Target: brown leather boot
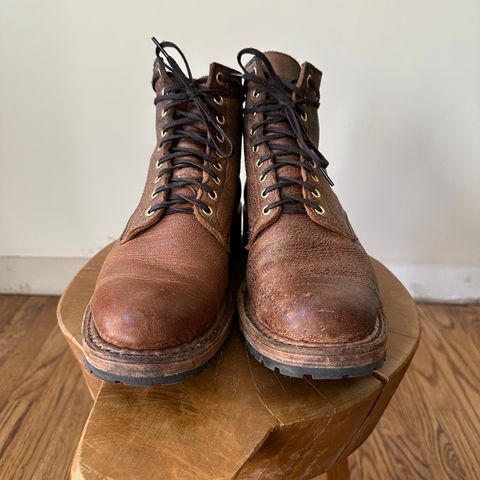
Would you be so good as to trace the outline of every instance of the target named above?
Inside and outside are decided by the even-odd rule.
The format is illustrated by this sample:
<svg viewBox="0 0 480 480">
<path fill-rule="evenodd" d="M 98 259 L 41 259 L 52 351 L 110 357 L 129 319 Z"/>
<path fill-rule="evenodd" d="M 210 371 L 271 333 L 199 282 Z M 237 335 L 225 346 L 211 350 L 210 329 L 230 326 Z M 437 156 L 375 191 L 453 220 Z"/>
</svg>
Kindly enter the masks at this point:
<svg viewBox="0 0 480 480">
<path fill-rule="evenodd" d="M 262 53 L 254 49 L 243 49 L 237 57 L 243 70 L 247 89 L 244 129 L 247 184 L 248 259 L 246 281 L 239 294 L 238 303 L 242 329 L 250 352 L 266 366 L 288 376 L 299 377 L 310 375 L 316 379 L 366 375 L 382 364 L 385 356 L 386 332 L 375 275 L 368 257 L 357 238 L 331 186 L 326 170 L 328 163 L 318 150 L 319 130 L 317 113 L 321 72 L 307 62 L 300 66 L 292 57 L 276 52 Z M 241 61 L 245 54 L 254 55 L 245 67 Z"/>
<path fill-rule="evenodd" d="M 151 158 L 144 194 L 119 240 L 114 245 L 101 270 L 92 299 L 86 311 L 83 328 L 85 358 L 88 368 L 101 379 L 135 385 L 176 382 L 199 371 L 220 348 L 228 333 L 233 311 L 233 298 L 227 287 L 229 250 L 233 216 L 239 209 L 239 169 L 243 91 L 239 73 L 216 63 L 211 64 L 208 76 L 194 80 L 184 54 L 171 42 L 160 43 L 153 39 L 157 46 L 152 84 L 155 91 L 157 144 Z M 174 48 L 178 63 L 168 52 Z"/>
</svg>

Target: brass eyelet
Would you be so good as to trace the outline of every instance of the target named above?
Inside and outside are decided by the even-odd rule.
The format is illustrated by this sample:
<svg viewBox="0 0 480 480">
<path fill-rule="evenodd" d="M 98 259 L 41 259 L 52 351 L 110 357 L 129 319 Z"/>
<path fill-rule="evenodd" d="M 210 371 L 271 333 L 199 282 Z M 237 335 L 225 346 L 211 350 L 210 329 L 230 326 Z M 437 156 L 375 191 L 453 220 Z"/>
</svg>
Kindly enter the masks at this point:
<svg viewBox="0 0 480 480">
<path fill-rule="evenodd" d="M 315 175 L 311 175 L 311 178 L 316 182 L 320 181 L 319 180 L 319 178 Z"/>
<path fill-rule="evenodd" d="M 161 165 L 160 160 L 157 160 L 156 163 L 156 167 L 157 169 L 161 168 Z"/>
<path fill-rule="evenodd" d="M 261 193 L 261 197 L 264 199 L 267 198 L 270 193 L 271 192 L 267 192 L 265 188 L 264 188 Z"/>
<path fill-rule="evenodd" d="M 223 169 L 223 168 L 222 164 L 218 163 L 216 163 L 213 165 L 216 170 L 218 171 L 222 171 Z"/>
<path fill-rule="evenodd" d="M 325 208 L 320 205 L 319 205 L 313 209 L 318 215 L 324 215 L 325 213 Z"/>
<path fill-rule="evenodd" d="M 311 166 L 315 169 L 317 168 L 317 165 L 315 161 L 311 160 L 310 161 Z"/>
<path fill-rule="evenodd" d="M 155 178 L 154 183 L 157 183 L 161 180 L 162 176 L 161 174 L 160 176 L 158 176 Z"/>
<path fill-rule="evenodd" d="M 226 83 L 221 80 L 222 74 L 221 72 L 217 72 L 216 77 L 215 77 L 218 84 L 222 85 L 226 85 L 224 84 Z"/>
<path fill-rule="evenodd" d="M 257 168 L 261 168 L 262 164 L 260 157 L 256 162 L 255 164 Z"/>
<path fill-rule="evenodd" d="M 162 139 L 163 138 L 167 135 L 167 131 L 166 130 L 162 130 L 161 135 Z"/>
<path fill-rule="evenodd" d="M 162 111 L 161 116 L 164 117 L 167 115 L 167 111 L 164 109 L 162 109 Z"/>
<path fill-rule="evenodd" d="M 163 87 L 161 91 L 161 94 L 162 96 L 165 95 L 165 87 Z"/>
<path fill-rule="evenodd" d="M 215 190 L 211 190 L 213 191 L 208 193 L 209 198 L 213 199 L 213 200 L 217 199 L 217 194 Z"/>
<path fill-rule="evenodd" d="M 154 214 L 155 212 L 156 211 L 152 211 L 150 207 L 146 210 L 145 214 L 146 216 L 150 216 Z"/>
<path fill-rule="evenodd" d="M 151 195 L 152 200 L 153 199 L 157 197 L 158 196 L 158 192 L 154 191 L 153 191 Z"/>
<path fill-rule="evenodd" d="M 216 118 L 218 124 L 220 125 L 224 125 L 225 123 L 225 116 L 223 115 L 217 115 Z"/>
<path fill-rule="evenodd" d="M 308 116 L 307 112 L 303 112 L 301 115 L 301 119 L 305 122 L 307 122 L 308 118 Z"/>
<path fill-rule="evenodd" d="M 255 153 L 257 153 L 259 149 L 259 146 L 258 145 L 254 145 L 253 147 L 252 145 L 252 151 Z"/>
<path fill-rule="evenodd" d="M 221 179 L 218 177 L 212 177 L 214 182 L 218 185 L 222 184 L 221 183 Z"/>
<path fill-rule="evenodd" d="M 213 209 L 209 206 L 208 205 L 206 209 L 201 209 L 201 210 L 205 215 L 210 216 L 213 214 Z"/>
<path fill-rule="evenodd" d="M 318 189 L 315 189 L 315 190 L 311 192 L 314 197 L 316 198 L 320 198 L 321 196 L 320 191 L 319 193 Z"/>
<path fill-rule="evenodd" d="M 265 216 L 269 215 L 271 213 L 272 209 L 267 205 L 266 206 L 262 208 L 262 214 Z"/>
<path fill-rule="evenodd" d="M 266 180 L 266 176 L 265 174 L 261 174 L 259 178 L 260 183 L 262 183 Z"/>
<path fill-rule="evenodd" d="M 224 98 L 221 96 L 217 96 L 213 97 L 214 102 L 218 105 L 223 105 L 224 101 Z"/>
<path fill-rule="evenodd" d="M 255 88 L 252 93 L 252 95 L 254 98 L 258 98 L 260 96 L 260 92 L 259 94 Z"/>
<path fill-rule="evenodd" d="M 217 140 L 221 143 L 224 143 L 225 139 L 224 135 L 219 135 L 217 132 L 216 136 Z"/>
</svg>

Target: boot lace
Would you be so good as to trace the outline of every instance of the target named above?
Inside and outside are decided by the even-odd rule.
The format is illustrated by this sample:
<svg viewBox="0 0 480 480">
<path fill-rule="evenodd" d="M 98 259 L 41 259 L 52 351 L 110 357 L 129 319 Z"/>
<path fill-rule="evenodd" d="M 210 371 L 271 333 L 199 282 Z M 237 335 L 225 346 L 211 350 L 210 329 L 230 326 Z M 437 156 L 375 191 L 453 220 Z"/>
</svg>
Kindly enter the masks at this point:
<svg viewBox="0 0 480 480">
<path fill-rule="evenodd" d="M 263 197 L 273 190 L 279 190 L 279 200 L 268 204 L 264 209 L 264 214 L 277 207 L 282 206 L 285 213 L 304 213 L 304 204 L 320 212 L 318 204 L 308 198 L 285 192 L 284 187 L 299 185 L 309 191 L 315 196 L 319 195 L 317 189 L 308 182 L 303 180 L 300 175 L 296 178 L 291 176 L 281 175 L 278 171 L 281 167 L 290 166 L 305 169 L 314 180 L 317 167 L 330 184 L 334 184 L 326 172 L 328 161 L 319 151 L 310 139 L 301 120 L 306 118 L 300 106 L 310 105 L 319 106 L 319 92 L 315 91 L 317 97 L 314 101 L 306 98 L 302 89 L 296 86 L 296 82 L 283 79 L 277 75 L 267 57 L 261 52 L 253 48 L 247 48 L 240 51 L 237 58 L 242 71 L 245 82 L 254 82 L 254 98 L 265 92 L 265 98 L 258 100 L 252 107 L 244 109 L 246 114 L 263 114 L 263 120 L 252 123 L 250 132 L 253 136 L 260 128 L 263 133 L 255 135 L 252 148 L 254 152 L 258 151 L 260 144 L 268 144 L 268 152 L 257 160 L 258 168 L 270 160 L 270 165 L 263 169 L 260 179 L 262 182 L 270 171 L 276 171 L 277 182 L 265 188 L 262 193 Z M 242 61 L 243 55 L 253 55 L 264 65 L 265 79 L 257 75 L 256 71 L 248 72 Z M 287 138 L 295 140 L 290 144 L 278 143 L 279 139 Z"/>
<path fill-rule="evenodd" d="M 170 179 L 166 184 L 158 187 L 152 192 L 152 199 L 164 191 L 168 192 L 165 201 L 152 204 L 145 214 L 150 215 L 161 209 L 166 209 L 166 213 L 193 213 L 193 206 L 197 206 L 208 214 L 212 213 L 211 208 L 205 203 L 193 196 L 177 190 L 183 187 L 191 187 L 204 190 L 213 198 L 216 194 L 212 187 L 200 180 L 206 172 L 217 184 L 221 182 L 215 171 L 223 169 L 218 160 L 230 157 L 233 152 L 233 143 L 222 126 L 225 122 L 225 118 L 218 107 L 224 103 L 225 92 L 219 89 L 206 87 L 207 77 L 194 79 L 185 56 L 178 46 L 171 42 L 159 42 L 154 36 L 152 40 L 156 46 L 156 56 L 163 59 L 167 71 L 175 80 L 174 84 L 165 87 L 155 98 L 155 105 L 162 101 L 168 101 L 162 112 L 167 119 L 163 125 L 160 141 L 157 148 L 168 145 L 168 152 L 157 161 L 158 174 L 156 182 L 166 174 L 170 174 Z M 192 168 L 199 172 L 199 176 L 175 178 L 173 173 L 186 168 Z M 169 48 L 175 50 L 185 64 L 185 71 L 180 67 L 175 59 L 167 52 Z M 218 80 L 224 82 L 233 80 L 223 73 Z M 153 86 L 161 75 L 157 72 L 152 79 Z M 188 141 L 188 146 L 182 145 L 182 140 Z"/>
</svg>

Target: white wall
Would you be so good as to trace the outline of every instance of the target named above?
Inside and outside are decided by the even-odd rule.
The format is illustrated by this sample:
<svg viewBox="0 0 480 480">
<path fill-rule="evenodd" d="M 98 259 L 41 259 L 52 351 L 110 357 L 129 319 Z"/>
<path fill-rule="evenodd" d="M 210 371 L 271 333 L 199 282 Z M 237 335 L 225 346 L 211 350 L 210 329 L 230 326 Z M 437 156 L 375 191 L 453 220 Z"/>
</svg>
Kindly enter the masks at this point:
<svg viewBox="0 0 480 480">
<path fill-rule="evenodd" d="M 153 93 L 149 85 L 154 51 L 150 36 L 176 41 L 186 53 L 197 76 L 205 73 L 210 60 L 236 66 L 236 52 L 245 46 L 286 51 L 301 61 L 308 60 L 323 70 L 321 117 L 322 138 L 321 149 L 331 163 L 330 171 L 338 193 L 358 233 L 369 253 L 386 262 L 403 278 L 417 297 L 460 299 L 480 297 L 480 1 L 424 0 L 263 1 L 113 1 L 0 0 L 0 258 L 0 288 L 5 291 L 58 291 L 81 262 L 119 234 L 141 194 L 149 156 L 154 144 Z"/>
</svg>

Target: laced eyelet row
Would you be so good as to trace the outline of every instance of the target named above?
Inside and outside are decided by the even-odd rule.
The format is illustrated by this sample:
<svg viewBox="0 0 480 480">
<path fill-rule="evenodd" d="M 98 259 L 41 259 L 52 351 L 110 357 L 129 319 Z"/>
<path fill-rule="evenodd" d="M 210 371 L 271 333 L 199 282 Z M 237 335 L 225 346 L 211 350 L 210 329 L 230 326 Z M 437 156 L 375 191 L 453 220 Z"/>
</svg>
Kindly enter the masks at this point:
<svg viewBox="0 0 480 480">
<path fill-rule="evenodd" d="M 315 206 L 317 207 L 312 208 L 315 213 L 322 216 L 325 214 L 325 208 L 320 205 Z M 262 208 L 262 214 L 265 216 L 269 215 L 273 209 L 267 205 Z M 318 199 L 321 198 L 321 192 L 316 188 L 310 192 L 312 196 Z M 267 191 L 265 187 L 261 192 L 260 195 L 262 199 L 266 199 L 270 193 L 270 191 Z M 266 179 L 266 174 L 262 173 L 259 178 L 260 183 L 263 183 Z M 261 168 L 262 164 L 260 157 L 255 163 L 256 168 Z M 312 174 L 311 177 L 315 182 L 319 182 L 319 178 L 314 174 Z M 256 154 L 260 148 L 257 146 L 253 146 L 252 151 Z M 311 162 L 312 167 L 315 168 L 318 166 L 313 162 Z M 249 134 L 253 136 L 254 132 L 251 128 Z"/>
<path fill-rule="evenodd" d="M 323 206 L 319 205 L 315 207 L 314 206 L 313 211 L 316 213 L 321 216 L 323 216 L 325 213 L 325 209 Z M 269 215 L 273 210 L 273 208 L 270 208 L 269 205 L 267 205 L 262 208 L 262 214 L 265 216 Z"/>
<path fill-rule="evenodd" d="M 218 125 L 223 126 L 227 120 L 223 114 L 217 114 L 216 119 Z M 217 96 L 212 99 L 217 105 L 221 106 L 224 104 L 224 100 L 223 96 Z M 209 205 L 206 209 L 200 209 L 205 215 L 210 216 L 214 213 L 212 209 Z M 216 73 L 216 80 L 218 84 L 224 86 L 226 83 L 221 80 L 222 76 L 221 72 Z M 215 200 L 219 197 L 215 190 L 213 190 L 207 194 L 210 199 Z M 222 171 L 223 167 L 221 163 L 218 162 L 213 165 L 217 171 Z M 212 178 L 214 182 L 219 186 L 222 180 L 217 176 L 213 176 Z M 221 135 L 216 134 L 216 138 L 220 143 L 224 143 L 225 137 Z"/>
<path fill-rule="evenodd" d="M 156 212 L 171 209 L 171 213 L 178 212 L 192 213 L 196 211 L 209 216 L 214 214 L 215 204 L 209 205 L 206 199 L 217 200 L 221 195 L 217 185 L 221 185 L 223 177 L 217 172 L 222 172 L 224 168 L 223 161 L 234 153 L 234 145 L 226 128 L 226 118 L 225 105 L 230 96 L 240 99 L 240 91 L 227 91 L 225 87 L 231 81 L 229 73 L 215 72 L 214 84 L 207 87 L 203 79 L 193 79 L 189 64 L 183 53 L 176 45 L 169 42 L 160 42 L 153 38 L 160 63 L 164 63 L 169 73 L 165 83 L 158 88 L 156 83 L 163 75 L 157 66 L 158 77 L 154 77 L 155 82 L 154 89 L 158 92 L 154 103 L 161 108 L 162 127 L 158 133 L 157 155 L 154 161 L 158 171 L 154 179 L 155 187 L 150 194 L 151 200 L 156 199 L 145 212 L 146 217 Z M 184 175 L 176 179 L 175 171 L 186 168 L 196 168 L 202 172 L 202 178 Z M 196 193 L 203 193 L 203 199 L 182 194 L 175 189 L 192 186 Z M 168 53 L 167 49 L 173 49 L 183 59 L 184 69 Z M 185 127 L 196 122 L 202 123 L 202 131 Z M 180 143 L 184 138 L 188 143 L 182 147 Z M 193 157 L 185 161 L 184 156 Z M 240 81 L 234 80 L 240 88 Z"/>
<path fill-rule="evenodd" d="M 301 89 L 294 82 L 288 83 L 278 75 L 266 55 L 252 47 L 240 51 L 238 58 L 245 83 L 254 87 L 248 90 L 247 105 L 250 124 L 245 133 L 250 139 L 249 150 L 252 161 L 259 170 L 258 183 L 264 183 L 269 176 L 268 186 L 263 185 L 259 187 L 259 196 L 263 199 L 268 198 L 270 192 L 279 191 L 274 201 L 261 202 L 263 215 L 269 215 L 272 210 L 284 209 L 286 213 L 296 213 L 304 208 L 319 215 L 325 215 L 325 208 L 317 203 L 321 198 L 319 183 L 319 171 L 332 186 L 333 184 L 326 172 L 328 162 L 309 136 L 306 128 L 312 108 L 318 108 L 319 96 L 310 74 L 305 76 Z M 253 66 L 247 66 L 242 60 L 243 55 L 253 55 L 256 62 L 262 63 L 265 76 L 259 75 Z M 279 181 L 274 179 L 283 165 L 299 169 L 299 176 L 294 178 L 288 171 Z M 301 186 L 304 193 L 302 197 L 283 189 L 292 186 Z M 298 144 L 279 145 L 279 140 L 285 135 L 296 140 Z M 256 136 L 256 129 L 262 127 L 262 136 Z M 257 123 L 253 119 L 258 113 L 262 120 Z M 314 99 L 311 90 L 316 94 Z M 267 151 L 263 154 L 264 145 Z M 289 134 L 284 130 L 289 128 Z M 288 158 L 289 154 L 295 158 Z M 305 162 L 311 162 L 311 166 Z"/>
</svg>

